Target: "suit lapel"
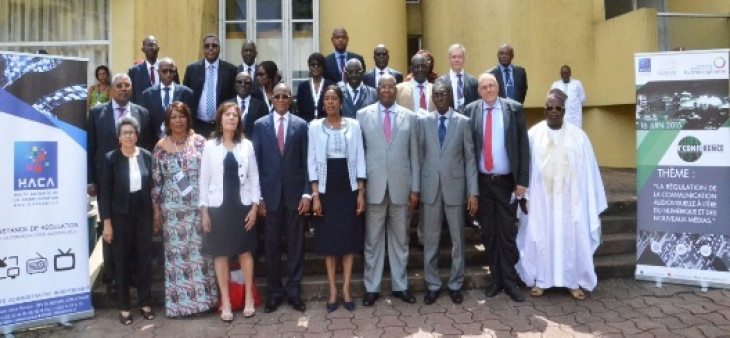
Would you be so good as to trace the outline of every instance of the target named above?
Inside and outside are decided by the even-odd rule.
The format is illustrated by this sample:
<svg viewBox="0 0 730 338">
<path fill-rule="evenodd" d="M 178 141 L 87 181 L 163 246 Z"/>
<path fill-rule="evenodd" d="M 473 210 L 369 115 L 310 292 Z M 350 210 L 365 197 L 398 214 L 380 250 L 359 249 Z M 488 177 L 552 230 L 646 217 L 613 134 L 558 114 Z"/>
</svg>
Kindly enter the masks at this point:
<svg viewBox="0 0 730 338">
<path fill-rule="evenodd" d="M 273 113 L 268 116 L 269 124 L 270 125 L 267 129 L 267 132 L 276 149 L 278 150 L 278 142 L 276 134 L 276 127 L 277 129 L 275 115 L 278 115 L 275 113 Z"/>
<path fill-rule="evenodd" d="M 219 59 L 219 61 L 217 69 L 217 74 L 216 97 L 216 105 L 219 100 L 223 86 L 224 86 L 225 79 L 223 78 L 224 76 L 222 65 L 222 60 Z"/>
<path fill-rule="evenodd" d="M 501 104 L 503 118 L 504 128 L 505 131 L 509 129 L 511 116 L 512 115 L 511 106 L 507 104 L 504 103 L 504 101 L 500 100 L 500 106 Z M 505 133 L 505 138 L 508 134 L 509 133 Z"/>
<path fill-rule="evenodd" d="M 400 133 L 402 129 L 401 127 L 405 122 L 405 113 L 399 109 L 397 108 L 393 111 L 395 111 L 395 115 L 394 124 L 392 127 L 391 138 L 389 146 L 393 143 L 393 141 Z"/>
<path fill-rule="evenodd" d="M 458 121 L 459 120 L 455 117 L 456 112 L 452 110 L 451 116 L 448 120 L 448 122 L 443 144 L 441 148 L 442 153 L 443 152 L 451 138 L 453 133 L 456 128 Z"/>
<path fill-rule="evenodd" d="M 387 144 L 389 143 L 385 140 L 385 136 L 383 122 L 380 117 L 380 105 L 375 105 L 375 108 L 369 112 L 371 120 L 373 120 L 371 122 L 375 127 L 377 133 L 380 134 L 377 136 Z M 392 132 L 391 134 L 391 140 L 392 138 Z"/>
<path fill-rule="evenodd" d="M 478 143 L 477 147 L 481 153 L 483 147 L 484 141 L 484 130 L 483 119 L 484 101 L 480 100 L 477 106 L 477 110 L 474 114 L 473 117 L 475 121 L 473 122 L 477 125 L 476 131 L 479 136 L 478 139 Z"/>
<path fill-rule="evenodd" d="M 295 132 L 295 123 L 296 123 L 293 118 L 293 116 L 290 112 L 289 121 L 289 123 L 284 144 L 284 152 L 282 153 L 286 154 L 287 150 L 289 149 L 291 145 L 291 141 Z"/>
</svg>

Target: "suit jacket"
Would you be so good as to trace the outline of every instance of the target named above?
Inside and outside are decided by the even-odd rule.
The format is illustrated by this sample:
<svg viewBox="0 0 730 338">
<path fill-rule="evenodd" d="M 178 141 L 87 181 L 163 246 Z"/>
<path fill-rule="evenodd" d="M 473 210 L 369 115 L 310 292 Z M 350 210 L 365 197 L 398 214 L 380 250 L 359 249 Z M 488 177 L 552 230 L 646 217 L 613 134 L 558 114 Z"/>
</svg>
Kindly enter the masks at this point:
<svg viewBox="0 0 730 338">
<path fill-rule="evenodd" d="M 102 176 L 100 180 L 99 211 L 101 220 L 110 219 L 112 214 L 125 214 L 129 213 L 130 196 L 130 178 L 129 163 L 130 159 L 123 154 L 118 148 L 109 152 L 105 155 L 103 165 Z M 147 215 L 151 216 L 152 212 L 152 157 L 150 152 L 139 147 L 139 154 L 136 159 L 140 170 L 141 180 L 141 198 L 142 212 Z M 141 218 L 151 223 L 151 217 L 147 217 Z"/>
<path fill-rule="evenodd" d="M 377 84 L 375 81 L 377 68 L 373 68 L 371 71 L 367 72 L 363 75 L 363 83 L 370 87 L 377 88 Z M 403 75 L 402 73 L 391 68 L 388 68 L 396 80 L 396 84 L 403 83 Z"/>
<path fill-rule="evenodd" d="M 443 194 L 444 203 L 448 205 L 465 205 L 467 196 L 478 196 L 477 173 L 477 167 L 475 158 L 472 131 L 469 118 L 453 110 L 448 120 L 445 137 L 442 146 L 439 141 L 438 128 L 440 115 L 435 111 L 419 118 L 419 142 L 421 166 L 421 202 L 428 204 L 434 204 L 440 188 Z"/>
<path fill-rule="evenodd" d="M 251 72 L 252 82 L 252 89 L 259 88 L 259 86 L 256 74 L 257 69 L 259 65 L 255 64 L 252 68 L 252 74 Z M 242 72 L 246 71 L 244 67 L 244 66 L 243 62 L 242 64 L 238 65 L 236 69 L 236 75 L 241 72 Z"/>
<path fill-rule="evenodd" d="M 480 96 L 478 92 L 478 80 L 473 76 L 463 71 L 462 72 L 462 80 L 464 88 L 464 107 L 470 103 L 480 99 Z M 441 76 L 438 80 L 449 84 L 455 89 L 457 85 L 451 83 L 450 74 L 448 71 L 445 75 Z M 455 95 L 452 102 L 452 108 L 457 109 L 456 104 L 457 97 Z M 462 114 L 464 109 L 462 107 Z"/>
<path fill-rule="evenodd" d="M 197 115 L 198 106 L 202 95 L 205 82 L 205 60 L 201 60 L 192 63 L 187 66 L 183 82 L 183 84 L 193 90 L 193 101 L 190 107 L 193 118 Z M 236 66 L 225 61 L 219 59 L 218 76 L 217 81 L 215 106 L 217 107 L 222 103 L 235 97 L 236 95 L 234 84 L 236 75 Z"/>
<path fill-rule="evenodd" d="M 315 115 L 314 113 L 315 105 L 311 87 L 309 79 L 308 80 L 299 84 L 297 92 L 296 107 L 297 105 L 297 115 L 303 119 L 308 123 L 314 119 Z M 317 115 L 320 118 L 325 116 L 323 108 L 323 99 L 324 89 L 336 83 L 324 78 L 323 81 L 320 85 L 321 94 L 316 105 Z"/>
<path fill-rule="evenodd" d="M 513 75 L 515 90 L 515 100 L 521 104 L 523 104 L 525 100 L 528 88 L 528 84 L 527 79 L 526 70 L 522 67 L 512 64 L 513 70 Z M 503 75 L 500 69 L 499 64 L 493 68 L 487 71 L 495 76 L 498 82 L 499 86 L 499 96 L 503 98 L 507 98 L 505 89 Z"/>
<path fill-rule="evenodd" d="M 505 127 L 505 146 L 515 184 L 527 187 L 529 186 L 529 178 L 530 152 L 525 119 L 522 105 L 514 100 L 504 98 L 500 98 L 503 115 L 503 124 Z M 476 161 L 480 161 L 484 142 L 484 125 L 483 121 L 484 101 L 478 100 L 468 105 L 465 109 L 465 115 L 471 119 L 472 132 L 474 140 L 475 154 Z"/>
<path fill-rule="evenodd" d="M 162 88 L 161 84 L 146 89 L 142 94 L 142 97 L 140 105 L 147 109 L 150 115 L 150 119 L 152 127 L 156 134 L 154 135 L 160 135 L 161 132 L 164 133 L 164 122 L 165 110 L 162 101 Z M 189 107 L 193 104 L 193 92 L 190 88 L 175 83 L 173 92 L 171 94 L 171 102 L 178 101 L 185 103 Z"/>
<path fill-rule="evenodd" d="M 396 103 L 401 106 L 409 110 L 416 112 L 421 108 L 419 107 L 414 107 L 413 95 L 420 95 L 418 88 L 414 89 L 410 81 L 406 81 L 397 85 Z M 428 97 L 428 111 L 435 111 L 435 107 L 434 103 L 432 99 L 432 89 L 433 85 L 427 81 L 425 81 L 427 97 Z"/>
<path fill-rule="evenodd" d="M 275 211 L 282 207 L 286 207 L 290 210 L 296 210 L 303 194 L 311 194 L 311 188 L 308 177 L 307 157 L 308 139 L 308 125 L 303 119 L 291 114 L 286 136 L 283 155 L 279 150 L 276 136 L 274 116 L 279 113 L 273 113 L 257 120 L 254 125 L 253 140 L 254 151 L 258 164 L 262 199 L 265 203 L 267 211 Z"/>
<path fill-rule="evenodd" d="M 150 79 L 150 75 L 148 67 L 147 69 L 147 64 L 144 60 L 143 62 L 133 66 L 129 68 L 128 72 L 128 76 L 130 77 L 132 85 L 132 93 L 131 102 L 142 105 L 142 95 L 144 91 L 152 86 Z M 177 72 L 173 80 L 176 84 L 180 82 Z M 158 73 L 156 73 L 155 75 L 159 83 Z"/>
<path fill-rule="evenodd" d="M 358 93 L 357 100 L 354 104 L 352 101 L 352 96 L 347 86 L 341 87 L 343 92 L 342 113 L 344 117 L 346 117 L 355 119 L 357 116 L 357 112 L 361 109 L 377 102 L 378 100 L 377 93 L 375 89 L 370 87 L 361 85 L 363 93 Z"/>
<path fill-rule="evenodd" d="M 384 200 L 386 189 L 392 202 L 397 205 L 408 205 L 410 193 L 418 193 L 420 189 L 420 168 L 417 131 L 417 115 L 401 106 L 394 104 L 391 110 L 395 113 L 390 142 L 386 141 L 379 109 L 379 103 L 375 103 L 364 108 L 358 112 L 357 119 L 360 124 L 364 140 L 367 177 L 366 202 L 370 204 L 380 204 Z"/>
<path fill-rule="evenodd" d="M 247 108 L 248 113 L 244 116 L 243 125 L 243 129 L 245 137 L 250 140 L 252 137 L 254 129 L 254 123 L 259 119 L 269 114 L 269 110 L 264 102 L 253 97 L 251 97 L 249 101 L 249 105 Z M 228 101 L 238 105 L 237 97 Z"/>
<path fill-rule="evenodd" d="M 87 123 L 87 183 L 98 185 L 101 173 L 103 169 L 106 154 L 111 151 L 117 149 L 119 141 L 117 134 L 115 122 L 117 113 L 113 111 L 112 100 L 109 103 L 92 107 L 89 113 Z M 154 132 L 150 119 L 149 112 L 145 108 L 130 102 L 130 115 L 137 119 L 140 125 L 140 134 L 138 137 L 138 146 L 151 151 L 154 147 L 157 141 L 157 133 Z"/>
<path fill-rule="evenodd" d="M 336 83 L 341 82 L 342 78 L 340 68 L 339 60 L 337 60 L 336 54 L 333 52 L 325 57 L 325 62 L 324 77 Z M 345 60 L 345 64 L 349 59 L 358 59 L 362 63 L 363 69 L 367 69 L 365 62 L 362 56 L 356 53 L 347 50 L 347 60 Z"/>
</svg>

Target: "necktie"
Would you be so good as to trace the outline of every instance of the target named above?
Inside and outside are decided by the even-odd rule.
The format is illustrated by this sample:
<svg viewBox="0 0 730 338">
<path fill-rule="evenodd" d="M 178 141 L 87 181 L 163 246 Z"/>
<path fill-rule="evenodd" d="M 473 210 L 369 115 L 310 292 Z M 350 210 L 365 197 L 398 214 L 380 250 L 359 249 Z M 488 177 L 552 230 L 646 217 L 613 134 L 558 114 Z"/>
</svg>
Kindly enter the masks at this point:
<svg viewBox="0 0 730 338">
<path fill-rule="evenodd" d="M 425 94 L 424 85 L 420 84 L 422 85 L 418 85 L 418 86 L 420 90 L 420 108 L 426 110 L 427 110 L 427 106 Z"/>
<path fill-rule="evenodd" d="M 247 73 L 250 75 L 252 75 L 252 71 L 251 67 L 248 67 L 247 69 Z"/>
<path fill-rule="evenodd" d="M 385 75 L 384 74 L 384 71 L 380 71 L 379 74 L 381 76 Z"/>
<path fill-rule="evenodd" d="M 124 116 L 125 112 L 125 108 L 123 107 L 119 107 L 117 109 L 118 111 L 118 115 L 117 120 L 121 119 Z"/>
<path fill-rule="evenodd" d="M 491 172 L 494 168 L 492 152 L 492 116 L 491 114 L 493 107 L 490 107 L 485 110 L 487 110 L 487 114 L 485 126 L 484 131 L 484 151 L 483 149 L 484 165 L 486 170 Z"/>
<path fill-rule="evenodd" d="M 284 118 L 280 116 L 279 120 L 279 124 L 277 132 L 277 141 L 280 152 L 283 156 L 284 150 Z"/>
<path fill-rule="evenodd" d="M 242 117 L 242 121 L 245 128 L 247 115 L 246 112 L 246 104 L 244 100 L 242 100 L 240 106 Z M 249 136 L 250 138 L 250 135 Z"/>
<path fill-rule="evenodd" d="M 463 84 L 462 78 L 462 74 L 458 73 L 460 74 L 457 74 L 457 98 L 458 104 L 457 102 L 457 107 L 459 111 L 462 111 L 462 107 L 464 99 Z"/>
<path fill-rule="evenodd" d="M 208 73 L 206 77 L 206 112 L 209 118 L 212 120 L 215 114 L 215 84 L 214 80 L 215 74 L 215 69 L 214 65 L 210 65 L 208 69 Z"/>
<path fill-rule="evenodd" d="M 353 105 L 356 105 L 358 96 L 358 89 L 355 89 L 353 92 L 352 101 Z"/>
<path fill-rule="evenodd" d="M 163 106 L 166 111 L 170 103 L 170 97 L 169 93 L 170 91 L 170 87 L 167 86 L 163 88 L 164 92 L 163 101 Z"/>
<path fill-rule="evenodd" d="M 385 109 L 385 117 L 383 125 L 384 127 L 384 132 L 386 140 L 389 143 L 391 139 L 391 124 L 390 113 L 389 109 Z"/>
<path fill-rule="evenodd" d="M 150 67 L 150 80 L 152 85 L 156 84 L 155 83 L 155 69 L 154 65 Z"/>
<path fill-rule="evenodd" d="M 345 73 L 345 55 L 343 54 L 341 55 L 340 56 L 340 66 L 341 80 L 343 83 L 346 82 Z"/>
<path fill-rule="evenodd" d="M 441 116 L 439 119 L 440 121 L 438 129 L 438 133 L 440 145 L 443 146 L 443 142 L 445 137 L 446 129 L 445 122 L 446 118 L 445 116 Z"/>
<path fill-rule="evenodd" d="M 505 80 L 504 80 L 506 88 L 506 94 L 508 98 L 515 99 L 515 92 L 513 82 L 511 77 L 510 74 L 511 73 L 510 68 L 505 68 L 504 72 L 505 74 Z"/>
</svg>

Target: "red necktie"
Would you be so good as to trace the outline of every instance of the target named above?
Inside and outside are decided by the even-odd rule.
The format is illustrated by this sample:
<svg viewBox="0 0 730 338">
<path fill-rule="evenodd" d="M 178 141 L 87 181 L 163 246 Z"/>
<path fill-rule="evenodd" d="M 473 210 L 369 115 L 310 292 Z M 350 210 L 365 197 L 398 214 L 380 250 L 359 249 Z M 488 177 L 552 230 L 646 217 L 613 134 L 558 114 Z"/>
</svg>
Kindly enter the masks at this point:
<svg viewBox="0 0 730 338">
<path fill-rule="evenodd" d="M 491 172 L 494 168 L 492 152 L 492 117 L 491 112 L 494 107 L 488 107 L 487 110 L 487 114 L 485 126 L 484 131 L 484 144 L 483 149 L 484 165 L 486 170 Z"/>
<path fill-rule="evenodd" d="M 418 86 L 420 89 L 420 108 L 426 110 L 427 110 L 427 106 L 425 94 L 424 85 L 418 85 Z"/>
<path fill-rule="evenodd" d="M 384 132 L 386 140 L 389 144 L 391 137 L 391 126 L 390 113 L 389 109 L 385 109 L 385 117 L 383 125 L 384 127 Z"/>
<path fill-rule="evenodd" d="M 280 116 L 279 120 L 279 124 L 277 132 L 277 141 L 279 149 L 282 155 L 283 155 L 284 151 L 284 118 Z"/>
<path fill-rule="evenodd" d="M 152 85 L 156 84 L 155 83 L 155 69 L 154 65 L 150 67 L 150 80 Z"/>
</svg>

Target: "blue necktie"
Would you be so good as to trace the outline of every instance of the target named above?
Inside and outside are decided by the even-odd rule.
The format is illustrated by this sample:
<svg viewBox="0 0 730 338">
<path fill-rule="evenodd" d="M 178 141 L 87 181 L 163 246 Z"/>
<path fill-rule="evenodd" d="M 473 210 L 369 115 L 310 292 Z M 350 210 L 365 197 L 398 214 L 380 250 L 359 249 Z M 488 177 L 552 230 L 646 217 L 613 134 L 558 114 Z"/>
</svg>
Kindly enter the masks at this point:
<svg viewBox="0 0 730 338">
<path fill-rule="evenodd" d="M 505 72 L 506 95 L 506 96 L 511 99 L 515 99 L 515 91 L 512 79 L 510 75 L 510 68 L 505 68 L 504 72 Z"/>
<path fill-rule="evenodd" d="M 208 69 L 208 73 L 206 77 L 206 90 L 207 88 L 206 97 L 206 112 L 209 118 L 213 120 L 215 113 L 215 84 L 214 80 L 215 74 L 215 69 L 214 65 L 210 65 Z"/>
<path fill-rule="evenodd" d="M 164 92 L 163 101 L 163 106 L 166 111 L 170 103 L 170 94 L 169 96 L 170 91 L 170 87 L 167 87 L 167 86 L 163 88 Z"/>
<path fill-rule="evenodd" d="M 358 91 L 358 89 L 355 89 L 353 94 L 352 101 L 353 105 L 357 105 Z"/>
<path fill-rule="evenodd" d="M 241 113 L 243 117 L 243 121 L 242 121 L 245 128 L 246 124 L 247 114 L 245 113 L 246 105 L 245 101 L 242 100 L 240 105 Z M 246 135 L 249 137 L 250 137 L 250 135 Z"/>
<path fill-rule="evenodd" d="M 445 137 L 446 129 L 445 122 L 446 118 L 445 116 L 441 116 L 439 119 L 440 121 L 438 129 L 438 134 L 439 138 L 440 146 L 443 146 L 443 142 Z"/>
<path fill-rule="evenodd" d="M 456 108 L 460 111 L 462 111 L 462 107 L 464 100 L 464 91 L 462 78 L 462 74 L 457 74 L 457 79 L 458 77 L 457 84 L 457 101 Z"/>
</svg>

